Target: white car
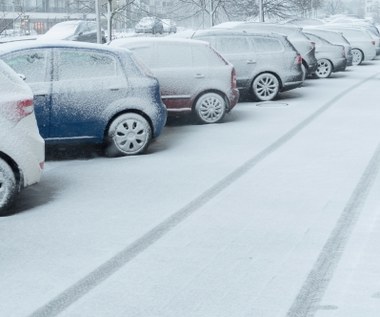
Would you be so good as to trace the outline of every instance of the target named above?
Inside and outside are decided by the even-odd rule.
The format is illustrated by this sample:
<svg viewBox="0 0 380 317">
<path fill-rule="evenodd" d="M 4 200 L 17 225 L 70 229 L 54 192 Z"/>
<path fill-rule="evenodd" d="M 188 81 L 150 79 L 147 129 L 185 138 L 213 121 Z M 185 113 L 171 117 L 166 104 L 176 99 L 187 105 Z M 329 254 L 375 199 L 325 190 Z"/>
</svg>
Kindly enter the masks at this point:
<svg viewBox="0 0 380 317">
<path fill-rule="evenodd" d="M 8 215 L 11 211 L 10 208 L 20 190 L 39 181 L 41 177 L 45 156 L 45 152 L 44 141 L 39 133 L 34 112 L 33 99 L 33 95 L 31 90 L 27 84 L 9 67 L 4 62 L 0 60 L 0 216 Z"/>
</svg>

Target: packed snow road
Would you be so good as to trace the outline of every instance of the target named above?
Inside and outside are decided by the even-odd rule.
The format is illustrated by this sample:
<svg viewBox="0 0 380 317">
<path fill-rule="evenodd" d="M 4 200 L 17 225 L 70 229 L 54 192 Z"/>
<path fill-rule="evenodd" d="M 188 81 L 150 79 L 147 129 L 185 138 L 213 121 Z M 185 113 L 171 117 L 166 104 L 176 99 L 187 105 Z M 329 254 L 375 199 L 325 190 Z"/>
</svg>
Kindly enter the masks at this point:
<svg viewBox="0 0 380 317">
<path fill-rule="evenodd" d="M 163 134 L 151 147 L 147 155 L 112 159 L 71 153 L 60 159 L 53 158 L 47 161 L 42 182 L 22 193 L 14 215 L 0 219 L 0 316 L 174 316 L 256 316 L 377 316 L 380 309 L 380 266 L 377 246 L 380 239 L 379 228 L 380 153 L 379 142 L 380 110 L 379 105 L 380 61 L 376 60 L 323 80 L 307 80 L 304 87 L 283 94 L 282 99 L 268 103 L 240 102 L 222 124 L 208 125 L 195 125 L 173 122 L 166 127 Z"/>
</svg>

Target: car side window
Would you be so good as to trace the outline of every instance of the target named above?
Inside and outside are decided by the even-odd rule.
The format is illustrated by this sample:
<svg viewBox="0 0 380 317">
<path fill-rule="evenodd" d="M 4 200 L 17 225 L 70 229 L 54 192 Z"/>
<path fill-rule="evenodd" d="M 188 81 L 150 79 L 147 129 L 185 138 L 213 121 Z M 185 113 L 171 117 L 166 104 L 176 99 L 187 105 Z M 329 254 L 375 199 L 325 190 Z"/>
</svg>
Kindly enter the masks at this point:
<svg viewBox="0 0 380 317">
<path fill-rule="evenodd" d="M 34 49 L 32 50 L 21 51 L 14 53 L 8 54 L 1 57 L 10 67 L 14 69 L 16 73 L 23 74 L 26 78 L 26 82 L 32 83 L 37 82 L 45 82 L 50 81 L 50 77 L 47 76 L 48 60 L 48 50 L 43 50 Z"/>
<path fill-rule="evenodd" d="M 152 47 L 142 46 L 143 47 L 138 47 L 130 48 L 130 50 L 134 52 L 134 54 L 137 58 L 141 59 L 146 66 L 151 67 L 154 65 L 153 55 L 152 53 L 153 49 Z"/>
<path fill-rule="evenodd" d="M 118 62 L 113 56 L 99 52 L 95 52 L 84 50 L 66 49 L 64 50 L 59 50 L 58 57 L 58 80 L 63 80 L 106 77 L 115 77 L 120 75 L 120 71 L 118 66 Z"/>
<path fill-rule="evenodd" d="M 228 36 L 229 37 L 219 37 L 218 40 L 216 49 L 222 53 L 233 54 L 246 53 L 250 51 L 252 51 L 252 49 L 248 40 L 244 37 L 240 36 L 236 37 L 232 37 Z"/>
<path fill-rule="evenodd" d="M 255 37 L 254 39 L 254 43 L 255 51 L 258 52 L 262 53 L 275 52 L 281 52 L 284 50 L 283 46 L 279 40 L 277 39 L 261 37 Z"/>
<path fill-rule="evenodd" d="M 219 57 L 215 51 L 214 51 L 209 47 L 204 45 L 200 46 L 201 45 L 197 45 L 192 47 L 193 61 L 193 65 L 200 66 L 208 66 L 206 67 L 220 66 L 225 65 L 225 63 L 220 56 Z"/>
<path fill-rule="evenodd" d="M 175 43 L 166 43 L 163 45 L 157 45 L 157 65 L 160 67 L 171 67 L 169 68 L 178 67 L 192 67 L 192 56 L 191 47 L 188 45 L 179 45 Z"/>
</svg>

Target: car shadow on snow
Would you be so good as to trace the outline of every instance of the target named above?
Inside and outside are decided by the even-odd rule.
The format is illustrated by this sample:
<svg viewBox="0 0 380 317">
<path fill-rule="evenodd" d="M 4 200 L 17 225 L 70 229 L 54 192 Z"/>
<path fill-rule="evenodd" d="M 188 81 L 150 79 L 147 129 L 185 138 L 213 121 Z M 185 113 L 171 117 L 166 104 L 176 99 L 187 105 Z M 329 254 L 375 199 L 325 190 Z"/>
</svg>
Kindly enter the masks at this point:
<svg viewBox="0 0 380 317">
<path fill-rule="evenodd" d="M 66 160 L 85 159 L 90 159 L 100 157 L 105 157 L 102 145 L 92 145 L 94 144 L 88 145 L 79 144 L 77 145 L 46 145 L 45 152 L 45 157 L 46 161 Z"/>
<path fill-rule="evenodd" d="M 22 213 L 28 211 L 32 211 L 32 209 L 40 206 L 45 205 L 54 200 L 56 195 L 61 191 L 65 185 L 65 181 L 61 179 L 54 180 L 43 176 L 40 182 L 21 191 L 16 200 L 14 204 L 6 216 L 11 216 Z"/>
</svg>

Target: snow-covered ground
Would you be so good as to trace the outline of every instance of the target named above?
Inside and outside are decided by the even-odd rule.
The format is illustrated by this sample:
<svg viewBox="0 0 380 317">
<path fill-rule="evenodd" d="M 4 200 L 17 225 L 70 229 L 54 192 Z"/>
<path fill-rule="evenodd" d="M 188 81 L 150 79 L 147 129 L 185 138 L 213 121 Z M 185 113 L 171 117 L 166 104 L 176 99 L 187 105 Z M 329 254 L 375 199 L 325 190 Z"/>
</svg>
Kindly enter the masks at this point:
<svg viewBox="0 0 380 317">
<path fill-rule="evenodd" d="M 172 122 L 144 156 L 118 158 L 66 155 L 65 159 L 47 161 L 42 182 L 22 193 L 14 215 L 0 219 L 0 316 L 104 316 L 179 317 L 303 316 L 376 317 L 380 313 L 379 201 L 380 179 L 377 174 L 380 163 L 379 137 L 380 115 L 379 100 L 380 64 L 377 60 L 321 80 L 308 80 L 303 87 L 283 94 L 280 100 L 267 103 L 240 102 L 220 125 L 195 125 Z"/>
</svg>

